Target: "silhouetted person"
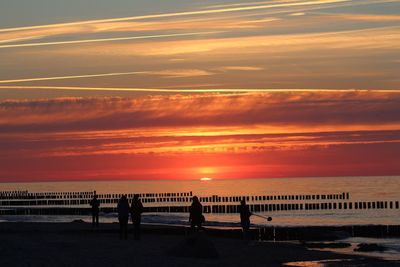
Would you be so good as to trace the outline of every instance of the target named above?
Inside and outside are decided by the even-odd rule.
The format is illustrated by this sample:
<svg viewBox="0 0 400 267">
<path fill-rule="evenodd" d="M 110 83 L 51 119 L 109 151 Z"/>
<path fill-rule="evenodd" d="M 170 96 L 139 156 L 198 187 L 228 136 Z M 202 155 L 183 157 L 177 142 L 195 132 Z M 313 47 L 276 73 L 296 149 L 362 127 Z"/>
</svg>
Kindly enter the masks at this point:
<svg viewBox="0 0 400 267">
<path fill-rule="evenodd" d="M 250 227 L 250 217 L 252 214 L 249 209 L 248 205 L 246 205 L 246 202 L 244 198 L 242 201 L 241 199 L 239 210 L 240 214 L 240 218 L 243 235 L 243 238 L 246 239 L 248 238 L 248 234 Z"/>
<path fill-rule="evenodd" d="M 98 228 L 99 226 L 99 212 L 100 202 L 97 198 L 97 197 L 96 193 L 93 198 L 90 202 L 90 204 L 92 211 L 92 227 L 95 228 L 95 227 Z"/>
<path fill-rule="evenodd" d="M 118 213 L 118 218 L 120 226 L 120 239 L 127 239 L 128 237 L 127 233 L 129 216 L 129 205 L 128 200 L 126 195 L 122 195 L 118 203 L 117 209 Z"/>
<path fill-rule="evenodd" d="M 191 229 L 194 230 L 197 225 L 198 230 L 202 228 L 202 224 L 204 221 L 205 220 L 203 215 L 202 214 L 202 205 L 199 200 L 197 196 L 193 196 L 193 201 L 190 207 L 189 208 L 189 214 L 190 212 L 189 220 L 191 224 Z"/>
<path fill-rule="evenodd" d="M 135 194 L 131 204 L 131 217 L 133 225 L 134 235 L 134 239 L 136 240 L 140 240 L 140 231 L 141 219 L 141 215 L 143 211 L 143 206 L 138 194 Z"/>
</svg>

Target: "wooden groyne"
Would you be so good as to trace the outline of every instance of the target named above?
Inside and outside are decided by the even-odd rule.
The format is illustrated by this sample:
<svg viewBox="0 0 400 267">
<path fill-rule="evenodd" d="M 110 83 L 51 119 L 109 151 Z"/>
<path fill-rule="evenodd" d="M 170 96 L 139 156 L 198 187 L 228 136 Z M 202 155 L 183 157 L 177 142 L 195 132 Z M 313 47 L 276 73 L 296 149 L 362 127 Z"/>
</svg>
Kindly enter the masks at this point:
<svg viewBox="0 0 400 267">
<path fill-rule="evenodd" d="M 97 191 L 81 192 L 49 192 L 31 193 L 27 191 L 0 191 L 0 207 L 9 206 L 35 206 L 58 205 L 84 205 L 88 204 Z M 316 194 L 282 195 L 255 195 L 220 196 L 216 195 L 199 197 L 200 202 L 205 203 L 236 203 L 243 199 L 249 202 L 256 202 L 294 201 L 299 201 L 303 200 L 307 201 L 316 200 L 320 201 L 327 200 L 349 200 L 350 194 L 344 192 L 339 194 Z M 172 192 L 168 193 L 138 193 L 143 203 L 191 203 L 193 194 L 192 192 Z M 116 204 L 123 194 L 97 194 L 101 204 Z M 134 193 L 126 194 L 129 199 L 133 198 Z"/>
<path fill-rule="evenodd" d="M 249 204 L 250 211 L 255 213 L 260 212 L 300 211 L 334 210 L 358 210 L 399 209 L 399 201 L 379 201 L 375 202 L 345 202 L 323 203 L 302 203 L 298 204 L 292 203 L 262 204 Z M 90 214 L 90 209 L 87 204 L 86 207 L 71 207 L 67 206 L 51 207 L 40 207 L 26 206 L 20 207 L 0 206 L 0 215 L 16 215 L 20 214 L 27 215 L 54 215 L 79 214 L 81 215 Z M 155 213 L 187 213 L 189 210 L 189 205 L 181 206 L 144 206 L 144 212 Z M 238 213 L 240 205 L 231 205 L 203 205 L 203 213 L 220 214 Z M 112 207 L 101 207 L 101 212 L 108 213 L 116 212 L 116 208 Z"/>
<path fill-rule="evenodd" d="M 199 196 L 200 201 L 203 203 L 203 213 L 222 214 L 238 213 L 240 200 L 245 199 L 249 206 L 251 212 L 306 211 L 331 210 L 366 210 L 399 209 L 400 205 L 399 201 L 351 201 L 349 192 L 345 192 L 334 194 L 308 194 L 286 195 L 266 195 L 220 196 L 216 195 L 208 196 Z M 34 193 L 26 191 L 0 191 L 0 215 L 85 215 L 90 213 L 89 203 L 97 191 L 79 192 L 46 192 Z M 156 213 L 187 213 L 193 196 L 193 192 L 169 192 L 165 193 L 138 193 L 145 207 L 145 212 Z M 108 213 L 112 213 L 116 212 L 116 206 L 122 194 L 97 194 L 101 204 L 101 212 Z M 133 199 L 134 193 L 127 194 L 129 199 Z"/>
</svg>

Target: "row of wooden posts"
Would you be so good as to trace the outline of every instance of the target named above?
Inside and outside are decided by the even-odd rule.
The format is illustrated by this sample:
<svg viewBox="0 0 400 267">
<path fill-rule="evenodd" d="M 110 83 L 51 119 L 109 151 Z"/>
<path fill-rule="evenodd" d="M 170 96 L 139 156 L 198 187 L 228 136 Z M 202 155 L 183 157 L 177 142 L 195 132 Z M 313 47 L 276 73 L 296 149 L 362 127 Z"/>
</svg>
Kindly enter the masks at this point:
<svg viewBox="0 0 400 267">
<path fill-rule="evenodd" d="M 0 207 L 28 206 L 75 206 L 88 205 L 91 199 L 46 199 L 30 200 L 24 199 L 18 200 L 12 199 L 14 200 L 0 200 Z M 247 202 L 260 202 L 282 200 L 293 200 L 292 198 L 286 199 L 280 196 L 276 197 L 268 196 L 264 197 L 260 196 L 239 196 L 235 197 L 201 197 L 199 202 L 206 203 L 236 203 L 245 198 Z M 192 197 L 179 197 L 175 198 L 156 198 L 146 198 L 142 199 L 143 203 L 151 205 L 157 203 L 188 203 L 192 201 Z M 99 199 L 101 204 L 108 204 L 110 205 L 118 203 L 119 199 L 118 198 L 110 199 Z M 318 198 L 313 198 L 313 200 L 321 200 Z M 295 200 L 299 200 L 296 197 Z"/>
<path fill-rule="evenodd" d="M 266 204 L 249 204 L 250 211 L 255 213 L 260 212 L 297 211 L 295 210 L 359 210 L 382 209 L 399 209 L 400 207 L 399 201 L 376 201 L 372 202 L 336 202 L 314 203 L 288 203 Z M 25 214 L 23 215 L 36 214 L 42 215 L 49 214 L 61 214 L 59 215 L 68 214 L 72 215 L 75 214 L 89 214 L 91 210 L 89 207 L 29 207 L 23 206 L 25 207 L 11 208 L 6 208 L 0 209 L 0 214 Z M 145 206 L 143 211 L 153 213 L 185 213 L 189 212 L 189 206 Z M 228 213 L 238 213 L 240 205 L 203 205 L 203 213 L 214 213 L 219 214 Z M 111 213 L 116 212 L 116 207 L 101 207 L 101 211 L 105 213 Z"/>
<path fill-rule="evenodd" d="M 22 195 L 7 193 L 0 194 L 0 206 L 24 206 L 69 205 L 84 205 L 88 204 L 90 200 L 96 193 L 95 191 L 91 192 L 61 192 L 39 193 L 30 193 L 24 190 Z M 286 195 L 268 195 L 246 196 L 220 196 L 216 195 L 199 197 L 200 202 L 205 203 L 218 203 L 222 202 L 229 203 L 238 202 L 243 199 L 249 202 L 258 202 L 273 201 L 290 200 L 294 201 L 303 200 L 350 200 L 350 194 L 344 192 L 339 194 L 308 194 Z M 139 194 L 143 203 L 187 203 L 192 201 L 193 192 L 184 192 L 182 193 L 145 193 Z M 102 204 L 113 204 L 117 203 L 122 194 L 99 194 L 98 198 Z M 127 194 L 127 198 L 133 198 L 133 194 Z"/>
<path fill-rule="evenodd" d="M 91 199 L 96 193 L 96 191 L 76 192 L 29 192 L 26 190 L 24 191 L 0 191 L 0 199 L 33 199 L 31 200 L 40 199 Z M 187 197 L 192 197 L 192 192 L 169 192 L 167 193 L 137 193 L 142 198 L 158 198 Z M 98 198 L 101 199 L 119 198 L 124 194 L 118 193 L 120 194 L 97 194 Z M 135 195 L 132 193 L 127 195 L 128 198 L 131 198 Z"/>
</svg>

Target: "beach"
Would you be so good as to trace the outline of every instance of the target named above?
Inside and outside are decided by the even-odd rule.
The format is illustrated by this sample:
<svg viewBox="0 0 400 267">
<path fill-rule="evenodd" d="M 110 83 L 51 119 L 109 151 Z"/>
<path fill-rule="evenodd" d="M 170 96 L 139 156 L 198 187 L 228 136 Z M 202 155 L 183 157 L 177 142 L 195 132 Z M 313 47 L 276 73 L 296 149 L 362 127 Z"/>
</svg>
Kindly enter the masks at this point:
<svg viewBox="0 0 400 267">
<path fill-rule="evenodd" d="M 0 266 L 220 266 L 284 266 L 288 263 L 292 266 L 400 266 L 400 262 L 390 261 L 384 261 L 380 259 L 340 254 L 323 251 L 308 250 L 303 244 L 297 241 L 279 242 L 261 242 L 241 240 L 237 235 L 226 236 L 221 231 L 205 229 L 202 233 L 188 234 L 187 227 L 178 227 L 150 225 L 143 226 L 143 232 L 141 241 L 134 240 L 131 232 L 127 240 L 120 240 L 118 233 L 118 224 L 102 224 L 98 230 L 93 230 L 88 223 L 79 221 L 70 223 L 0 223 Z M 217 255 L 211 255 L 208 250 L 216 248 Z M 191 249 L 196 250 L 194 254 L 189 253 Z"/>
</svg>

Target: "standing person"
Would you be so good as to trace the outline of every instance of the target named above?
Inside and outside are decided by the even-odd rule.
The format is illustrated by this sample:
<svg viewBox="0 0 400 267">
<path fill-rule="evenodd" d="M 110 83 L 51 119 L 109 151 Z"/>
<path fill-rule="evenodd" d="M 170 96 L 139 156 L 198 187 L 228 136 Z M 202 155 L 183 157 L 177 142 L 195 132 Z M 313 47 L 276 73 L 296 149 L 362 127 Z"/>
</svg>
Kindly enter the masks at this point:
<svg viewBox="0 0 400 267">
<path fill-rule="evenodd" d="M 246 239 L 248 238 L 248 234 L 250 227 L 250 217 L 252 214 L 249 209 L 248 205 L 246 205 L 246 203 L 245 199 L 242 199 L 240 203 L 239 212 L 240 210 L 240 218 L 242 229 L 243 234 L 243 238 Z"/>
<path fill-rule="evenodd" d="M 89 204 L 90 204 L 92 212 L 92 227 L 94 228 L 98 228 L 99 226 L 99 212 L 100 202 L 97 197 L 97 194 L 95 193 L 93 198 L 90 202 Z"/>
<path fill-rule="evenodd" d="M 131 217 L 133 225 L 134 235 L 134 239 L 136 240 L 140 240 L 140 229 L 141 219 L 141 215 L 143 211 L 143 205 L 140 199 L 138 194 L 135 194 L 131 204 Z"/>
<path fill-rule="evenodd" d="M 118 218 L 120 226 L 120 239 L 127 239 L 128 237 L 127 233 L 129 216 L 129 205 L 128 200 L 126 195 L 122 195 L 118 203 L 117 209 L 118 213 Z"/>
<path fill-rule="evenodd" d="M 202 205 L 199 200 L 197 196 L 194 196 L 193 199 L 191 206 L 189 208 L 189 214 L 190 212 L 189 221 L 191 224 L 191 230 L 195 230 L 196 225 L 198 230 L 202 228 L 202 224 L 204 221 L 205 220 L 203 215 L 202 214 L 203 208 L 202 210 Z"/>
</svg>

